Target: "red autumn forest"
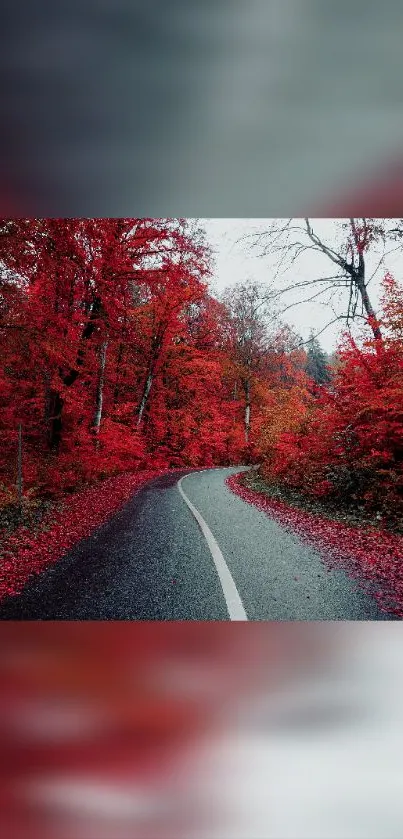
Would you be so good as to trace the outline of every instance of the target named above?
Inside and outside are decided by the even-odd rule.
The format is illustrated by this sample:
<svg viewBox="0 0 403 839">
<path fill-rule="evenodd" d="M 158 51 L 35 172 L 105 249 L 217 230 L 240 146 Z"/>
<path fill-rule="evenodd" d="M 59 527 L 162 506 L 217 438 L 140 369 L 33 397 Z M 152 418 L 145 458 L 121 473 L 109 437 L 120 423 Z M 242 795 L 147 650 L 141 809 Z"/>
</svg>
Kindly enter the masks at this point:
<svg viewBox="0 0 403 839">
<path fill-rule="evenodd" d="M 310 496 L 365 508 L 384 520 L 396 522 L 401 519 L 403 492 L 403 289 L 391 275 L 384 277 L 382 308 L 375 325 L 369 316 L 360 340 L 345 334 L 330 368 L 317 342 L 303 346 L 289 326 L 269 329 L 258 305 L 261 290 L 251 282 L 233 288 L 218 301 L 208 290 L 214 266 L 202 229 L 195 221 L 183 219 L 3 219 L 1 225 L 1 254 L 0 331 L 2 348 L 0 374 L 0 433 L 1 437 L 0 500 L 2 507 L 16 505 L 18 446 L 21 428 L 23 502 L 28 506 L 118 474 L 146 469 L 193 468 L 257 462 L 266 481 L 301 491 Z M 371 245 L 371 233 L 367 232 L 362 251 Z"/>
</svg>

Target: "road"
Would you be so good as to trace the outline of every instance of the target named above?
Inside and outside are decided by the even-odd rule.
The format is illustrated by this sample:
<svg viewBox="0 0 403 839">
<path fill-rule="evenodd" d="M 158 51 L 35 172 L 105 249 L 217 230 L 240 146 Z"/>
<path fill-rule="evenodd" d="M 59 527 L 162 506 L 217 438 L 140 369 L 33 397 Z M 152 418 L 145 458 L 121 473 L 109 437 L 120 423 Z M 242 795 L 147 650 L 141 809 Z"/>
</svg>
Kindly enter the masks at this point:
<svg viewBox="0 0 403 839">
<path fill-rule="evenodd" d="M 227 489 L 224 478 L 238 471 L 238 467 L 185 474 L 169 475 L 153 480 L 132 498 L 114 517 L 30 583 L 19 596 L 7 599 L 0 608 L 0 620 L 350 620 L 388 620 L 370 596 L 356 590 L 356 585 L 340 570 L 327 571 L 318 553 L 253 506 L 247 504 Z"/>
</svg>

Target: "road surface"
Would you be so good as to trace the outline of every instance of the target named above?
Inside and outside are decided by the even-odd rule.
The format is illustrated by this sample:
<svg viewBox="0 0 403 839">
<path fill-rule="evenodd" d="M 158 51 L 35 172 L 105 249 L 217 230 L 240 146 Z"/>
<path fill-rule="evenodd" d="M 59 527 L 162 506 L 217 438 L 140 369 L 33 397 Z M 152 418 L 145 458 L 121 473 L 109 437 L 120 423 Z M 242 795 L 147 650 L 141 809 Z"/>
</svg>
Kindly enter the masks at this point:
<svg viewBox="0 0 403 839">
<path fill-rule="evenodd" d="M 327 571 L 318 553 L 253 506 L 247 504 L 227 489 L 224 478 L 238 471 L 238 467 L 160 477 L 145 486 L 111 519 L 28 585 L 21 595 L 7 599 L 0 608 L 0 619 L 23 620 L 378 620 L 394 619 L 380 612 L 374 600 L 362 591 L 340 570 Z"/>
</svg>

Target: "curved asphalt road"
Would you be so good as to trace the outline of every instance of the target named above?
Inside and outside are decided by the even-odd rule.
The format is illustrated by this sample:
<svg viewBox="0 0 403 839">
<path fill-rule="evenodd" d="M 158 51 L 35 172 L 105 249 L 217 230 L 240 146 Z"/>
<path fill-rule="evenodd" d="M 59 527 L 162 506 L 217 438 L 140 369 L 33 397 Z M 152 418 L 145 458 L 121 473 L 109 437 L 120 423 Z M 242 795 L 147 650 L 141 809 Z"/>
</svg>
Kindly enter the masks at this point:
<svg viewBox="0 0 403 839">
<path fill-rule="evenodd" d="M 0 606 L 0 620 L 228 620 L 232 608 L 232 619 L 242 618 L 243 609 L 248 620 L 388 620 L 370 596 L 356 591 L 356 585 L 340 570 L 328 572 L 317 553 L 253 506 L 247 504 L 228 490 L 224 483 L 226 476 L 241 470 L 237 467 L 188 474 L 180 481 L 183 492 L 207 525 L 207 538 L 212 542 L 213 552 L 191 510 L 180 493 L 177 482 L 184 472 L 155 479 L 134 496 L 125 507 L 110 520 L 27 586 L 21 595 L 9 599 Z M 229 612 L 219 574 L 222 578 L 230 608 Z"/>
</svg>

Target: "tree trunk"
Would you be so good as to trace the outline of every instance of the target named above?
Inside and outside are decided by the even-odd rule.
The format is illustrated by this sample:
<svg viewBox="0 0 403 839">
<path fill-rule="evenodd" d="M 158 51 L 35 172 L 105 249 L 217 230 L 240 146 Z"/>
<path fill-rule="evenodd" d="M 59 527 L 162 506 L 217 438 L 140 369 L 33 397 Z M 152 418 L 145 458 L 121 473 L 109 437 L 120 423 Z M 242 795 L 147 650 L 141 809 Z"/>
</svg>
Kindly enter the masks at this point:
<svg viewBox="0 0 403 839">
<path fill-rule="evenodd" d="M 45 423 L 47 424 L 50 414 L 51 385 L 50 387 L 51 378 L 49 373 L 46 370 L 43 374 L 44 388 L 44 409 L 43 418 Z"/>
<path fill-rule="evenodd" d="M 90 339 L 96 327 L 99 316 L 101 312 L 101 299 L 96 297 L 92 306 L 90 316 L 82 333 L 77 353 L 75 366 L 66 374 L 59 368 L 59 375 L 64 385 L 68 387 L 72 386 L 78 377 L 85 360 L 85 342 Z M 55 390 L 51 390 L 49 396 L 48 408 L 50 425 L 48 441 L 51 450 L 58 451 L 60 446 L 62 430 L 62 413 L 64 404 L 64 400 L 59 392 Z"/>
<path fill-rule="evenodd" d="M 145 410 L 152 385 L 161 351 L 164 333 L 164 329 L 159 329 L 152 342 L 152 353 L 149 362 L 147 375 L 140 404 L 137 410 L 137 427 L 141 424 L 143 415 Z"/>
<path fill-rule="evenodd" d="M 371 329 L 376 340 L 380 340 L 382 337 L 380 329 L 376 319 L 376 314 L 372 306 L 367 290 L 365 279 L 366 268 L 364 255 L 362 246 L 360 246 L 359 238 L 354 219 L 350 219 L 351 228 L 353 233 L 356 246 L 358 253 L 358 266 L 355 270 L 355 275 L 352 275 L 361 297 L 363 306 L 364 309 L 370 322 Z"/>
<path fill-rule="evenodd" d="M 245 399 L 245 412 L 244 416 L 245 434 L 245 440 L 248 445 L 248 441 L 249 442 L 250 422 L 251 407 L 250 400 L 250 384 L 249 380 L 244 381 Z"/>
<path fill-rule="evenodd" d="M 22 426 L 23 425 L 19 424 L 18 441 L 18 447 L 17 470 L 17 492 L 18 514 L 18 518 L 21 519 L 22 517 L 22 501 L 23 487 L 22 464 Z"/>
<path fill-rule="evenodd" d="M 149 371 L 145 384 L 141 401 L 138 409 L 137 424 L 138 427 L 141 423 L 144 411 L 146 407 L 148 398 L 151 388 L 153 380 L 153 374 L 151 370 Z"/>
<path fill-rule="evenodd" d="M 113 398 L 113 402 L 114 408 L 116 408 L 120 392 L 120 369 L 123 357 L 123 344 L 122 341 L 119 345 L 117 358 L 116 365 L 116 377 Z"/>
<path fill-rule="evenodd" d="M 96 297 L 92 306 L 90 316 L 84 329 L 81 337 L 76 359 L 75 367 L 70 369 L 70 371 L 65 375 L 61 375 L 63 383 L 67 386 L 71 386 L 75 382 L 79 375 L 81 367 L 83 366 L 85 358 L 85 342 L 90 339 L 97 325 L 97 321 L 100 315 L 102 308 L 101 299 Z"/>
<path fill-rule="evenodd" d="M 95 411 L 93 423 L 93 429 L 96 436 L 99 432 L 102 416 L 103 394 L 105 374 L 106 354 L 108 343 L 108 341 L 105 341 L 101 348 L 99 374 L 97 386 L 96 396 Z"/>
<path fill-rule="evenodd" d="M 51 389 L 49 401 L 49 418 L 50 424 L 48 441 L 51 450 L 58 451 L 61 439 L 62 423 L 62 412 L 64 401 L 62 397 L 58 391 L 52 390 Z"/>
<path fill-rule="evenodd" d="M 357 282 L 357 286 L 359 290 L 361 297 L 364 309 L 370 321 L 371 328 L 374 336 L 376 340 L 382 339 L 382 334 L 379 325 L 377 324 L 376 315 L 371 303 L 364 280 L 360 277 Z"/>
</svg>

